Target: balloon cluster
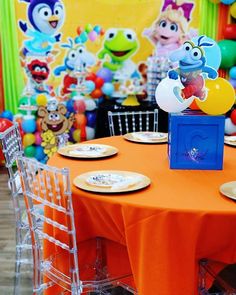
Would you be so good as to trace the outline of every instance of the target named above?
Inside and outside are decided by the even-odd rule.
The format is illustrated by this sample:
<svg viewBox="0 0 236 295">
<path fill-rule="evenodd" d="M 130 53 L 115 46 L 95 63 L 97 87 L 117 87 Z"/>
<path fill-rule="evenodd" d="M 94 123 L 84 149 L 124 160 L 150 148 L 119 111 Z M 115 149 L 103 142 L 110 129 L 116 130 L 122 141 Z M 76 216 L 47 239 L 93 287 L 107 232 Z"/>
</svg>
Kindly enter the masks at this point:
<svg viewBox="0 0 236 295">
<path fill-rule="evenodd" d="M 0 133 L 5 131 L 13 125 L 12 121 L 13 117 L 13 114 L 9 111 L 5 111 L 1 113 L 0 118 Z M 4 166 L 4 156 L 2 151 L 0 147 L 0 166 Z M 10 119 L 10 120 L 8 119 L 9 117 Z"/>
<path fill-rule="evenodd" d="M 102 68 L 98 70 L 96 74 L 92 72 L 88 74 L 87 75 L 85 79 L 85 85 L 87 90 L 86 92 L 93 98 L 99 98 L 103 96 L 103 95 L 110 96 L 112 95 L 114 91 L 114 87 L 112 83 L 113 75 L 113 74 L 109 69 L 105 68 Z"/>
<path fill-rule="evenodd" d="M 90 24 L 86 24 L 85 28 L 84 28 L 80 26 L 77 29 L 77 34 L 78 34 L 76 38 L 75 39 L 75 43 L 83 43 L 87 42 L 88 39 L 93 42 L 97 40 L 99 36 L 103 36 L 105 32 L 99 25 L 94 26 L 94 27 Z"/>
</svg>

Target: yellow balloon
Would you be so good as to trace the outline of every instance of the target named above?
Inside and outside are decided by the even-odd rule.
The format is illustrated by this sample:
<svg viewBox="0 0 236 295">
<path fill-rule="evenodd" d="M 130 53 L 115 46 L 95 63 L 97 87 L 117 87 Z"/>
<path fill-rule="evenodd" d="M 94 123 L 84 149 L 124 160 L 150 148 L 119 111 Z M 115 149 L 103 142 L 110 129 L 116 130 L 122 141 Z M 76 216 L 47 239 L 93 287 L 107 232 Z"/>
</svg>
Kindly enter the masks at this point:
<svg viewBox="0 0 236 295">
<path fill-rule="evenodd" d="M 74 129 L 72 136 L 75 142 L 80 142 L 81 138 L 81 130 L 80 129 L 76 129 L 75 131 Z"/>
<path fill-rule="evenodd" d="M 39 94 L 36 99 L 36 101 L 37 105 L 42 106 L 46 106 L 47 104 L 47 97 L 43 94 Z"/>
<path fill-rule="evenodd" d="M 208 95 L 205 101 L 202 101 L 196 100 L 196 103 L 201 110 L 207 114 L 212 115 L 218 115 L 225 114 L 232 107 L 235 102 L 235 91 L 231 84 L 226 80 L 222 78 L 218 78 L 214 80 L 206 80 L 205 82 L 205 86 L 207 90 Z"/>
<path fill-rule="evenodd" d="M 231 5 L 230 9 L 230 13 L 233 18 L 236 18 L 236 2 L 235 2 Z"/>
<path fill-rule="evenodd" d="M 23 146 L 26 147 L 31 145 L 35 143 L 35 135 L 31 133 L 28 133 L 24 135 L 23 138 Z"/>
</svg>

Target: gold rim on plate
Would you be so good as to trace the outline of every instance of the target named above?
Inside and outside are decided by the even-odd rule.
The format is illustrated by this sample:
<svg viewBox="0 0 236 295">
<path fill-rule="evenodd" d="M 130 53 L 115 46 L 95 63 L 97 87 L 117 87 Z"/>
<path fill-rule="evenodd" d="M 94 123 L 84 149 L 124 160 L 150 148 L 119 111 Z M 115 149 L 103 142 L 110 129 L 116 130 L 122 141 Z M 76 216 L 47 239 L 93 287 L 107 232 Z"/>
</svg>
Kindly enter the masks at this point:
<svg viewBox="0 0 236 295">
<path fill-rule="evenodd" d="M 115 147 L 107 145 L 101 144 L 88 144 L 83 143 L 79 144 L 75 144 L 66 146 L 59 149 L 58 152 L 59 154 L 64 156 L 73 158 L 94 159 L 112 156 L 118 153 L 118 149 Z M 98 151 L 100 148 L 100 152 L 95 152 Z"/>
<path fill-rule="evenodd" d="M 231 146 L 236 146 L 236 136 L 224 136 L 224 143 Z"/>
<path fill-rule="evenodd" d="M 98 170 L 96 171 L 92 171 L 82 174 L 78 176 L 73 180 L 73 184 L 77 187 L 83 190 L 92 192 L 103 193 L 109 193 L 114 194 L 112 193 L 130 192 L 142 189 L 150 185 L 151 181 L 148 177 L 142 174 L 134 172 L 129 171 L 113 170 Z M 121 184 L 121 186 L 117 185 L 117 182 L 113 187 L 111 184 L 109 185 L 104 184 L 104 186 L 102 185 L 91 184 L 88 180 L 92 177 L 98 177 L 102 175 L 106 175 L 108 174 L 122 177 L 125 179 L 133 179 L 136 181 L 127 182 L 127 185 L 125 186 Z"/>
<path fill-rule="evenodd" d="M 128 133 L 122 136 L 125 138 L 125 139 L 133 142 L 142 143 L 152 143 L 150 144 L 164 143 L 168 142 L 168 133 L 159 132 L 141 131 L 140 132 L 136 132 Z"/>
<path fill-rule="evenodd" d="M 225 196 L 231 199 L 236 200 L 236 181 L 233 181 L 225 183 L 220 186 L 220 192 Z"/>
</svg>

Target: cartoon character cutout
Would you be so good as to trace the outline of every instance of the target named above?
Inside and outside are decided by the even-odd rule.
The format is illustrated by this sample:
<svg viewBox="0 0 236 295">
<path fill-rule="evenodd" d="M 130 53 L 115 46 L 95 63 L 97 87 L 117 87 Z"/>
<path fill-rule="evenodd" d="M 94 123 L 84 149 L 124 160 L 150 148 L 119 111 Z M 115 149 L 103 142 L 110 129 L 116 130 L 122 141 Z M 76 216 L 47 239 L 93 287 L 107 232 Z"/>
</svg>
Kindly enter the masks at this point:
<svg viewBox="0 0 236 295">
<path fill-rule="evenodd" d="M 157 20 L 153 24 L 151 28 L 144 30 L 143 35 L 151 41 L 155 47 L 154 55 L 161 57 L 168 57 L 169 53 L 179 48 L 186 39 L 188 24 L 190 20 L 190 16 L 194 5 L 193 3 L 184 3 L 181 5 L 177 5 L 176 1 L 170 0 L 165 0 L 160 14 Z"/>
<path fill-rule="evenodd" d="M 47 107 L 41 105 L 38 110 L 38 115 L 41 119 L 42 117 L 41 126 L 43 132 L 42 135 L 43 140 L 42 145 L 44 147 L 45 151 L 48 155 L 52 155 L 56 151 L 57 147 L 59 148 L 67 144 L 69 136 L 68 133 L 73 124 L 74 120 L 74 115 L 75 114 L 71 113 L 68 119 L 66 116 L 67 110 L 64 104 L 58 103 L 55 99 L 49 101 Z"/>
<path fill-rule="evenodd" d="M 64 59 L 64 65 L 55 68 L 54 73 L 57 76 L 61 75 L 65 70 L 66 74 L 63 81 L 63 86 L 61 90 L 61 94 L 62 96 L 71 92 L 70 88 L 73 83 L 74 85 L 78 84 L 78 78 L 80 73 L 85 74 L 89 67 L 93 66 L 94 65 L 96 61 L 95 56 L 86 49 L 85 45 L 81 44 L 75 45 L 72 39 L 68 38 L 69 43 L 67 44 L 62 44 L 61 47 L 68 48 L 68 50 Z"/>
<path fill-rule="evenodd" d="M 186 99 L 191 98 L 189 97 L 194 96 L 202 101 L 206 99 L 207 93 L 205 87 L 204 79 L 202 75 L 204 73 L 206 73 L 209 79 L 216 79 L 218 75 L 217 71 L 211 67 L 206 65 L 206 59 L 204 49 L 204 47 L 210 47 L 214 45 L 209 42 L 204 42 L 204 36 L 200 36 L 197 40 L 197 46 L 192 41 L 188 41 L 184 42 L 183 46 L 172 53 L 169 58 L 173 62 L 179 62 L 179 69 L 169 71 L 168 74 L 169 78 L 176 80 L 179 78 L 184 88 L 180 89 L 177 85 L 173 90 L 175 95 L 180 102 L 182 102 Z"/>
<path fill-rule="evenodd" d="M 21 53 L 22 57 L 29 56 L 45 56 L 51 53 L 55 53 L 51 50 L 53 49 L 53 44 L 60 41 L 61 35 L 58 31 L 64 23 L 65 11 L 63 3 L 59 0 L 21 0 L 28 3 L 29 3 L 28 10 L 28 19 L 32 27 L 28 27 L 27 23 L 20 20 L 19 22 L 19 26 L 26 36 L 31 39 L 24 41 L 24 47 Z"/>
<path fill-rule="evenodd" d="M 107 30 L 105 37 L 103 48 L 98 54 L 99 59 L 103 60 L 103 67 L 107 68 L 115 73 L 116 77 L 113 77 L 119 79 L 119 77 L 126 79 L 132 78 L 132 75 L 137 74 L 136 64 L 130 59 L 137 51 L 139 47 L 139 43 L 136 34 L 133 30 L 129 29 L 124 29 L 112 28 Z"/>
</svg>

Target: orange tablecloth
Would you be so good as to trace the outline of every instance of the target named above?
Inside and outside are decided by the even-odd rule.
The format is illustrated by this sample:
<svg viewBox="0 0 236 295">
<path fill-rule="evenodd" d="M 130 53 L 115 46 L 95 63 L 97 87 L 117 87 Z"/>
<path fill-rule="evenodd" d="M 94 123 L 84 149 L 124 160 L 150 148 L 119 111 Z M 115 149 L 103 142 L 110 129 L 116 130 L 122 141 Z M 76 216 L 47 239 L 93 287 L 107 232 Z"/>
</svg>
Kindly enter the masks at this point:
<svg viewBox="0 0 236 295">
<path fill-rule="evenodd" d="M 228 263 L 236 262 L 236 203 L 222 196 L 219 191 L 219 187 L 222 183 L 236 180 L 236 149 L 225 146 L 224 165 L 224 171 L 169 170 L 166 144 L 158 145 L 138 144 L 126 141 L 121 137 L 112 137 L 90 141 L 94 143 L 108 144 L 118 148 L 119 152 L 116 156 L 97 160 L 79 160 L 63 157 L 57 154 L 50 159 L 49 164 L 59 167 L 69 167 L 71 174 L 71 181 L 79 174 L 94 170 L 113 169 L 135 171 L 146 175 L 152 180 L 149 188 L 131 193 L 108 195 L 85 192 L 72 185 L 73 201 L 78 240 L 85 241 L 98 235 L 127 246 L 129 258 L 135 282 L 140 295 L 190 295 L 197 294 L 197 280 L 198 260 L 205 257 Z"/>
</svg>

